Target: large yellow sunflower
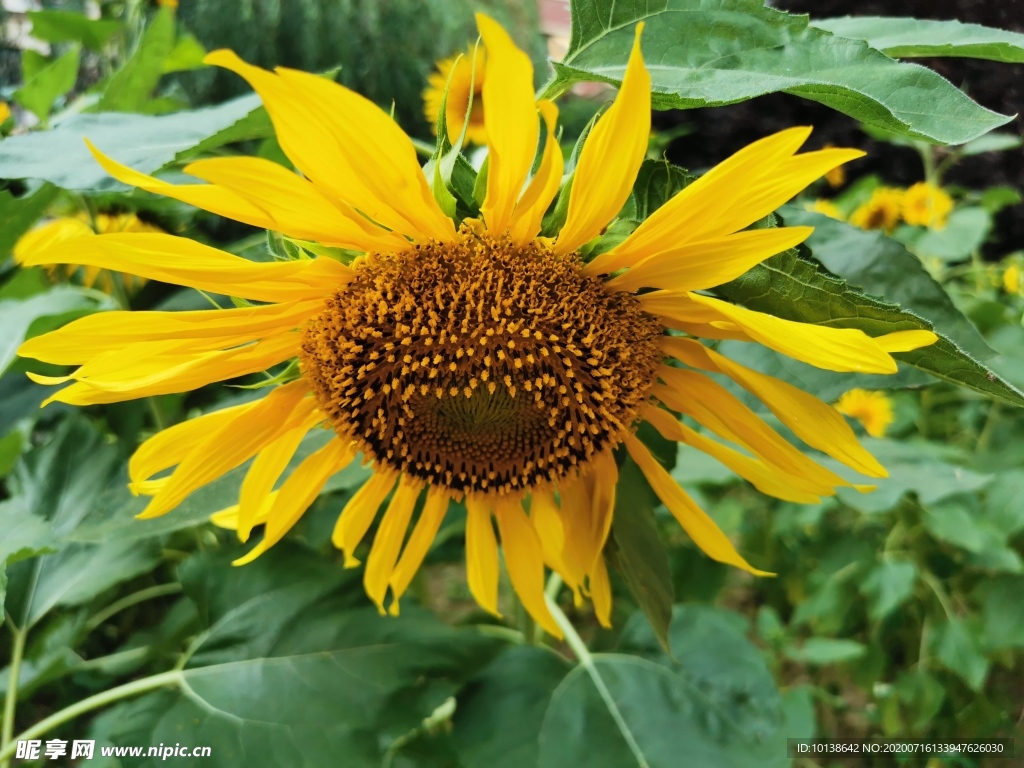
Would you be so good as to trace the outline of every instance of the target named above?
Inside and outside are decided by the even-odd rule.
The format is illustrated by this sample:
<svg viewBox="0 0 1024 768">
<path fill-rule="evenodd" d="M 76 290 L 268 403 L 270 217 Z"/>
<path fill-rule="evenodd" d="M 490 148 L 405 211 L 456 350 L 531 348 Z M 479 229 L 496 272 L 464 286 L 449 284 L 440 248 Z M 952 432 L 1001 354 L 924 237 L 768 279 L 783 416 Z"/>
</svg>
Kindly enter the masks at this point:
<svg viewBox="0 0 1024 768">
<path fill-rule="evenodd" d="M 592 129 L 576 167 L 565 223 L 556 239 L 539 238 L 542 216 L 558 192 L 564 163 L 554 132 L 556 105 L 535 100 L 531 62 L 491 18 L 477 18 L 489 65 L 483 89 L 489 165 L 481 219 L 457 226 L 436 203 L 410 141 L 385 112 L 362 97 L 319 76 L 282 68 L 273 73 L 246 64 L 229 51 L 213 52 L 207 61 L 239 73 L 260 93 L 284 150 L 302 175 L 256 157 L 195 161 L 184 170 L 208 183 L 175 187 L 96 155 L 117 179 L 286 236 L 364 253 L 349 266 L 328 258 L 257 264 L 190 240 L 163 234 L 105 234 L 32 253 L 25 262 L 90 264 L 250 300 L 251 307 L 195 312 L 111 312 L 90 316 L 22 345 L 22 355 L 79 367 L 67 377 L 36 380 L 70 384 L 50 399 L 83 406 L 188 390 L 299 358 L 298 377 L 250 403 L 223 409 L 166 429 L 143 443 L 129 464 L 133 489 L 153 497 L 140 517 L 165 515 L 196 489 L 253 458 L 241 488 L 235 523 L 242 542 L 261 524 L 263 538 L 239 563 L 249 562 L 280 540 L 298 520 L 330 477 L 361 454 L 374 473 L 340 512 L 333 538 L 349 565 L 385 503 L 365 569 L 366 591 L 382 611 L 390 588 L 393 614 L 454 499 L 465 501 L 468 585 L 482 607 L 498 612 L 499 537 L 512 584 L 528 610 L 551 635 L 561 634 L 544 601 L 545 567 L 555 569 L 578 596 L 590 595 L 601 623 L 609 621 L 611 597 L 603 550 L 612 520 L 618 472 L 613 450 L 623 445 L 675 518 L 709 557 L 759 574 L 633 434 L 644 419 L 667 438 L 705 450 L 769 495 L 809 503 L 849 482 L 810 460 L 707 374 L 724 374 L 762 401 L 801 440 L 868 476 L 886 474 L 833 407 L 779 380 L 735 364 L 696 338 L 757 342 L 804 362 L 835 371 L 891 374 L 898 368 L 890 353 L 933 343 L 930 332 L 901 332 L 873 339 L 860 331 L 800 324 L 743 308 L 697 292 L 735 278 L 762 260 L 807 238 L 809 227 L 745 230 L 832 168 L 862 153 L 838 148 L 795 155 L 810 130 L 798 127 L 763 139 L 737 153 L 675 196 L 612 250 L 586 263 L 579 253 L 623 208 L 645 154 L 650 126 L 650 84 L 637 37 L 618 96 Z M 322 425 L 337 435 L 277 485 L 305 433 Z M 542 118 L 548 127 L 541 157 L 531 178 Z M 706 428 L 702 433 L 680 422 L 680 412 Z"/>
<path fill-rule="evenodd" d="M 428 86 L 423 92 L 425 118 L 435 129 L 442 105 L 445 104 L 445 116 L 449 138 L 454 144 L 467 122 L 466 114 L 469 109 L 469 119 L 466 127 L 466 141 L 480 145 L 487 143 L 482 95 L 486 74 L 486 51 L 471 45 L 464 54 L 437 61 L 435 71 L 428 76 Z"/>
</svg>

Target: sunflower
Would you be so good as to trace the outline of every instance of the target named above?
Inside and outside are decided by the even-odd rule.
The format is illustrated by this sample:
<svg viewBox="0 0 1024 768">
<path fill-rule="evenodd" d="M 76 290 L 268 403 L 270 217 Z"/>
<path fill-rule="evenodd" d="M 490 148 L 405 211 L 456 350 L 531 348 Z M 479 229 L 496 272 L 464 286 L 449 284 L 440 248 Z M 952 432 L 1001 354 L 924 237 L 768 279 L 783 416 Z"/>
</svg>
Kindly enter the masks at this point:
<svg viewBox="0 0 1024 768">
<path fill-rule="evenodd" d="M 904 192 L 902 202 L 902 217 L 908 224 L 936 229 L 945 228 L 948 217 L 954 206 L 952 198 L 941 187 L 925 182 L 920 182 L 911 186 Z"/>
<path fill-rule="evenodd" d="M 892 399 L 882 392 L 865 390 L 857 388 L 844 393 L 836 403 L 835 408 L 841 413 L 859 421 L 869 435 L 880 438 L 884 436 L 885 432 L 895 419 Z"/>
<path fill-rule="evenodd" d="M 1011 294 L 1020 295 L 1024 290 L 1024 283 L 1022 271 L 1019 265 L 1015 263 L 1008 265 L 1003 273 L 1002 280 L 1003 287 L 1006 292 Z"/>
<path fill-rule="evenodd" d="M 579 598 L 591 597 L 599 621 L 608 625 L 612 598 L 603 551 L 615 506 L 618 461 L 628 454 L 693 541 L 712 558 L 760 575 L 634 434 L 644 420 L 666 438 L 706 451 L 770 496 L 809 503 L 850 484 L 791 445 L 709 374 L 722 374 L 759 399 L 801 440 L 869 476 L 884 476 L 886 470 L 864 449 L 836 409 L 788 384 L 740 365 L 698 341 L 698 337 L 756 343 L 828 370 L 886 374 L 898 370 L 891 354 L 933 343 L 933 333 L 912 331 L 871 338 L 861 331 L 800 324 L 737 306 L 698 292 L 728 281 L 810 235 L 810 227 L 746 230 L 823 174 L 862 153 L 838 148 L 796 155 L 810 129 L 787 129 L 743 149 L 674 196 L 619 245 L 587 262 L 580 253 L 623 208 L 646 153 L 650 128 L 650 80 L 639 49 L 640 24 L 619 93 L 589 133 L 576 165 L 564 225 L 555 238 L 540 237 L 542 217 L 559 192 L 564 160 L 555 137 L 556 105 L 534 97 L 532 65 L 497 23 L 481 14 L 477 19 L 490 68 L 482 93 L 490 165 L 479 218 L 457 224 L 436 203 L 410 140 L 383 110 L 362 97 L 321 77 L 280 67 L 275 74 L 247 64 L 227 50 L 210 53 L 207 61 L 243 76 L 261 96 L 284 149 L 302 176 L 260 158 L 216 158 L 191 163 L 184 171 L 209 183 L 178 186 L 143 175 L 96 152 L 97 158 L 117 179 L 286 236 L 361 253 L 349 264 L 327 257 L 256 264 L 197 242 L 164 234 L 106 234 L 33 252 L 26 263 L 84 263 L 238 297 L 250 304 L 214 311 L 101 313 L 23 344 L 22 355 L 79 368 L 66 377 L 34 379 L 69 384 L 49 399 L 79 406 L 181 392 L 299 359 L 294 378 L 257 399 L 175 425 L 144 441 L 130 462 L 131 488 L 151 498 L 140 518 L 171 512 L 189 493 L 251 459 L 232 520 L 243 542 L 262 524 L 263 537 L 237 564 L 251 562 L 287 534 L 331 476 L 361 455 L 373 474 L 342 508 L 332 536 L 350 566 L 384 504 L 364 571 L 365 590 L 383 613 L 389 589 L 393 614 L 453 501 L 466 505 L 467 584 L 481 607 L 498 613 L 499 536 L 510 581 L 528 611 L 551 635 L 562 635 L 544 600 L 545 567 L 556 570 Z M 277 485 L 305 435 L 323 425 L 335 435 Z M 682 423 L 676 413 L 692 417 L 707 433 Z M 542 119 L 545 139 L 532 178 Z"/>
<path fill-rule="evenodd" d="M 6 102 L 0 100 L 0 126 L 2 126 L 12 115 L 10 108 Z"/>
<path fill-rule="evenodd" d="M 60 217 L 44 223 L 22 236 L 13 248 L 14 261 L 23 265 L 28 255 L 61 242 L 97 234 L 128 233 L 162 233 L 162 229 L 139 219 L 134 213 L 99 213 L 92 219 L 84 213 L 73 217 Z M 61 269 L 49 264 L 48 273 L 54 279 L 77 277 L 83 285 L 90 288 L 94 287 L 108 294 L 115 292 L 115 277 L 110 271 L 94 265 L 79 270 L 79 265 L 72 263 Z M 125 290 L 131 293 L 142 287 L 146 280 L 130 273 L 123 273 L 118 276 Z"/>
<path fill-rule="evenodd" d="M 871 197 L 851 214 L 849 221 L 856 226 L 868 230 L 880 229 L 888 232 L 894 229 L 899 222 L 903 211 L 903 190 L 886 187 L 878 187 L 872 193 Z"/>
<path fill-rule="evenodd" d="M 435 129 L 446 90 L 448 94 L 445 113 L 446 123 L 450 140 L 454 143 L 460 134 L 466 121 L 466 111 L 470 109 L 466 138 L 468 142 L 485 146 L 487 142 L 482 94 L 487 70 L 485 50 L 471 45 L 463 54 L 437 61 L 434 72 L 428 76 L 428 86 L 423 92 L 425 118 Z"/>
<path fill-rule="evenodd" d="M 832 201 L 824 199 L 817 199 L 812 202 L 805 205 L 806 210 L 822 214 L 831 218 L 843 221 L 844 217 L 837 205 Z"/>
</svg>

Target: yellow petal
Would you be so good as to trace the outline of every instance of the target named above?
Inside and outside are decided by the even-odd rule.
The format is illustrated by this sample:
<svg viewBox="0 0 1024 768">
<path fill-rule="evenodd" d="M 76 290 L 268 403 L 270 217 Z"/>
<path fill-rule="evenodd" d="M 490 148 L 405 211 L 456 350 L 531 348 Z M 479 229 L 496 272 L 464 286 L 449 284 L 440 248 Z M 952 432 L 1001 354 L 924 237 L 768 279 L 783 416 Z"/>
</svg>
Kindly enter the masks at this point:
<svg viewBox="0 0 1024 768">
<path fill-rule="evenodd" d="M 218 527 L 228 530 L 238 530 L 239 505 L 235 504 L 212 514 L 209 521 Z M 278 491 L 273 491 L 264 498 L 254 520 L 254 525 L 260 525 L 265 524 L 270 511 L 277 498 Z"/>
<path fill-rule="evenodd" d="M 804 489 L 805 484 L 802 479 L 781 472 L 778 467 L 770 466 L 759 460 L 746 456 L 704 436 L 689 428 L 666 410 L 645 405 L 641 411 L 642 415 L 666 439 L 686 444 L 711 456 L 735 473 L 752 484 L 761 492 L 776 498 L 799 503 L 817 503 L 821 498 L 812 491 Z"/>
<path fill-rule="evenodd" d="M 565 532 L 558 506 L 551 491 L 535 490 L 531 493 L 530 510 L 530 518 L 538 535 L 547 564 L 561 576 L 575 590 L 579 584 L 569 583 L 571 578 L 563 563 L 563 551 L 565 544 Z"/>
<path fill-rule="evenodd" d="M 172 312 L 116 311 L 92 314 L 74 321 L 54 331 L 28 340 L 18 350 L 18 355 L 61 365 L 81 364 L 103 353 L 130 347 L 134 343 L 157 341 L 182 340 L 183 351 L 199 352 L 219 350 L 251 342 L 266 335 L 297 328 L 324 306 L 320 299 L 312 302 L 276 304 L 228 309 Z"/>
<path fill-rule="evenodd" d="M 282 486 L 268 513 L 263 539 L 248 554 L 232 562 L 236 567 L 251 562 L 279 541 L 295 524 L 317 497 L 331 476 L 349 464 L 355 456 L 347 442 L 335 437 L 324 446 L 303 460 Z"/>
<path fill-rule="evenodd" d="M 220 50 L 207 54 L 206 62 L 232 71 L 244 78 L 260 95 L 273 123 L 281 147 L 299 170 L 332 202 L 339 201 L 365 214 L 375 221 L 414 239 L 432 238 L 449 241 L 455 237 L 454 225 L 443 213 L 434 199 L 417 160 L 413 143 L 385 112 L 365 98 L 322 77 L 280 67 L 275 74 L 247 64 L 230 51 Z"/>
<path fill-rule="evenodd" d="M 33 229 L 22 236 L 15 245 L 12 252 L 15 260 L 19 264 L 24 263 L 25 258 L 32 253 L 49 247 L 61 242 L 85 236 L 91 236 L 95 234 L 93 230 L 85 221 L 76 218 L 62 217 L 46 223 Z"/>
<path fill-rule="evenodd" d="M 557 107 L 553 103 L 542 99 L 537 104 L 546 125 L 547 132 L 544 151 L 539 168 L 515 208 L 510 229 L 515 242 L 522 244 L 533 240 L 540 231 L 544 214 L 557 193 L 561 181 L 564 164 L 562 152 L 555 133 L 558 113 Z"/>
<path fill-rule="evenodd" d="M 554 246 L 557 254 L 571 253 L 596 236 L 619 212 L 631 193 L 638 171 L 647 151 L 650 131 L 651 89 L 650 77 L 645 67 L 639 42 L 644 25 L 641 21 L 636 26 L 634 42 L 620 89 L 613 104 L 598 121 L 586 139 L 574 174 L 566 221 Z"/>
<path fill-rule="evenodd" d="M 513 499 L 500 501 L 495 507 L 495 518 L 497 522 L 507 570 L 514 589 L 525 609 L 543 629 L 556 638 L 562 638 L 562 633 L 546 605 L 544 560 L 540 541 L 535 530 L 523 510 L 519 500 Z"/>
<path fill-rule="evenodd" d="M 434 540 L 446 514 L 450 499 L 445 488 L 431 486 L 428 490 L 425 503 L 419 518 L 389 579 L 394 599 L 388 611 L 393 615 L 397 615 L 399 601 L 419 569 Z"/>
<path fill-rule="evenodd" d="M 528 56 L 517 48 L 505 30 L 488 16 L 478 12 L 476 19 L 486 49 L 487 72 L 482 91 L 484 118 L 488 148 L 488 170 L 486 196 L 480 209 L 489 231 L 496 234 L 504 232 L 511 222 L 513 212 L 533 163 L 539 136 L 539 123 L 534 98 L 533 67 Z"/>
<path fill-rule="evenodd" d="M 373 224 L 343 203 L 333 204 L 310 182 L 272 161 L 255 157 L 214 158 L 191 163 L 183 171 L 210 184 L 175 185 L 141 173 L 110 158 L 86 140 L 94 157 L 109 174 L 126 184 L 187 203 L 216 214 L 260 228 L 278 231 L 290 237 L 318 242 L 326 245 L 365 251 L 393 249 L 404 244 L 404 240 Z"/>
<path fill-rule="evenodd" d="M 160 516 L 173 509 L 193 491 L 220 477 L 249 459 L 280 433 L 282 424 L 309 391 L 303 382 L 297 382 L 276 388 L 250 408 L 224 423 L 191 451 L 138 517 L 144 519 Z"/>
<path fill-rule="evenodd" d="M 348 282 L 353 271 L 335 260 L 323 257 L 312 260 L 270 263 L 252 262 L 186 238 L 164 234 L 124 233 L 81 238 L 25 255 L 24 265 L 59 264 L 91 265 L 192 288 L 267 302 L 291 302 L 325 297 Z"/>
<path fill-rule="evenodd" d="M 400 480 L 376 533 L 364 574 L 364 585 L 367 593 L 377 606 L 381 616 L 385 614 L 384 601 L 390 580 L 415 507 L 416 501 L 423 484 L 421 480 L 409 475 L 404 475 Z"/>
<path fill-rule="evenodd" d="M 888 353 L 912 351 L 919 348 L 931 345 L 937 342 L 938 337 L 935 333 L 925 330 L 911 330 L 894 332 L 874 338 L 876 343 Z"/>
<path fill-rule="evenodd" d="M 466 554 L 467 580 L 470 591 L 478 603 L 486 610 L 496 616 L 500 616 L 498 609 L 498 586 L 499 568 L 497 542 L 491 521 L 490 508 L 487 498 L 476 495 L 468 495 L 465 501 L 467 510 L 466 529 Z"/>
<path fill-rule="evenodd" d="M 343 551 L 346 569 L 358 566 L 359 562 L 354 556 L 354 552 L 364 537 L 384 500 L 394 487 L 398 479 L 397 473 L 377 466 L 371 476 L 359 489 L 346 504 L 336 522 L 332 536 L 332 544 Z"/>
<path fill-rule="evenodd" d="M 298 425 L 286 430 L 260 450 L 246 474 L 240 489 L 237 531 L 240 542 L 246 542 L 272 490 L 294 456 L 302 441 L 311 429 L 325 417 L 317 409 L 314 398 L 306 398 L 300 402 L 288 419 L 291 424 L 298 421 Z"/>
<path fill-rule="evenodd" d="M 714 560 L 741 568 L 755 575 L 764 576 L 775 575 L 754 568 L 737 552 L 729 539 L 680 487 L 671 476 L 654 458 L 643 444 L 633 436 L 627 435 L 624 441 L 630 455 L 642 471 L 651 487 L 698 547 Z"/>
<path fill-rule="evenodd" d="M 611 627 L 612 593 L 605 560 L 602 555 L 596 562 L 589 580 L 589 588 L 596 616 L 601 626 L 607 629 Z"/>
<path fill-rule="evenodd" d="M 800 439 L 859 472 L 874 477 L 886 477 L 887 473 L 882 465 L 861 446 L 854 432 L 835 408 L 813 396 L 783 381 L 742 366 L 692 340 L 666 336 L 662 341 L 662 348 L 688 365 L 710 371 L 724 373 L 749 392 L 759 398 Z"/>
<path fill-rule="evenodd" d="M 767 258 L 803 242 L 814 230 L 810 227 L 788 227 L 740 232 L 717 240 L 689 244 L 648 257 L 618 276 L 611 278 L 606 284 L 610 289 L 633 292 L 643 287 L 661 288 L 676 291 L 685 291 L 711 288 L 737 278 Z"/>
<path fill-rule="evenodd" d="M 692 371 L 684 371 L 663 366 L 659 371 L 659 377 L 667 384 L 654 386 L 654 395 L 672 409 L 688 415 L 723 438 L 739 444 L 767 462 L 781 468 L 786 474 L 803 478 L 806 482 L 805 489 L 811 490 L 817 495 L 832 495 L 834 487 L 850 485 L 844 479 L 814 462 L 782 438 L 752 411 L 722 387 L 705 376 Z"/>
</svg>

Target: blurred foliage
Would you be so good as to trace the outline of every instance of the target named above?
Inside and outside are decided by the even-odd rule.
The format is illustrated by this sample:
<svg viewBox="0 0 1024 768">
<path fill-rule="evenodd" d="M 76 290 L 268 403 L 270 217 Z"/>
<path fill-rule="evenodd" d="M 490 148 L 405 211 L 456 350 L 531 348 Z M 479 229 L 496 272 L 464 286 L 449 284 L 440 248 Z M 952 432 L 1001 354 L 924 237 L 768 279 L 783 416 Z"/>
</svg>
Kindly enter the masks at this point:
<svg viewBox="0 0 1024 768">
<path fill-rule="evenodd" d="M 753 562 L 780 575 L 761 581 L 708 560 L 686 538 L 628 459 L 623 459 L 614 527 L 606 552 L 613 566 L 614 630 L 604 630 L 563 591 L 557 598 L 587 647 L 542 639 L 517 605 L 503 604 L 506 623 L 482 614 L 469 597 L 462 568 L 463 516 L 451 513 L 399 619 L 379 617 L 363 593 L 359 571 L 344 571 L 329 539 L 335 516 L 367 475 L 359 467 L 337 474 L 291 537 L 247 568 L 231 568 L 238 547 L 209 523 L 210 514 L 235 503 L 245 466 L 201 489 L 165 518 L 135 521 L 145 503 L 127 491 L 127 458 L 140 441 L 165 425 L 253 397 L 252 390 L 222 386 L 77 411 L 58 404 L 38 409 L 48 391 L 24 375 L 63 371 L 15 356 L 20 342 L 91 312 L 115 308 L 185 310 L 231 300 L 151 282 L 133 294 L 115 274 L 107 291 L 12 263 L 13 244 L 45 219 L 132 212 L 151 224 L 263 261 L 289 243 L 114 182 L 93 162 L 82 137 L 134 167 L 175 181 L 190 158 L 228 153 L 256 154 L 287 164 L 264 110 L 235 77 L 201 66 L 204 49 L 231 47 L 251 62 L 326 72 L 394 111 L 401 125 L 424 136 L 419 95 L 433 62 L 475 39 L 471 9 L 494 13 L 541 62 L 534 5 L 526 0 L 425 2 L 410 0 L 183 0 L 180 9 L 119 0 L 99 3 L 97 19 L 83 16 L 81 3 L 58 3 L 30 16 L 35 38 L 50 50 L 20 53 L 20 75 L 0 84 L 16 115 L 0 125 L 0 530 L 0 694 L 18 686 L 4 723 L 16 734 L 94 695 L 103 703 L 46 731 L 42 738 L 96 738 L 98 747 L 174 743 L 210 746 L 217 766 L 343 765 L 400 768 L 554 768 L 568 765 L 737 768 L 787 765 L 786 738 L 893 736 L 933 739 L 1023 735 L 1024 675 L 1024 412 L 1018 408 L 1024 379 L 1024 251 L 987 263 L 979 257 L 997 211 L 1023 196 L 1013 188 L 961 189 L 944 185 L 945 171 L 979 153 L 1020 151 L 1020 138 L 995 132 L 943 149 L 919 139 L 967 139 L 1001 121 L 925 69 L 920 90 L 896 91 L 909 72 L 880 53 L 1018 56 L 1020 37 L 975 29 L 976 48 L 935 49 L 946 28 L 901 23 L 894 43 L 865 27 L 863 44 L 821 30 L 748 0 L 729 16 L 714 2 L 688 17 L 691 46 L 662 46 L 673 26 L 651 18 L 649 56 L 679 76 L 662 96 L 674 105 L 719 103 L 722 93 L 693 96 L 708 73 L 700 56 L 714 52 L 716 84 L 744 85 L 730 99 L 776 89 L 824 101 L 872 123 L 864 129 L 922 157 L 922 181 L 944 190 L 953 204 L 943 227 L 900 222 L 889 232 L 859 229 L 847 221 L 886 180 L 865 176 L 814 190 L 838 219 L 809 211 L 812 198 L 787 205 L 768 221 L 815 225 L 811 240 L 719 290 L 726 298 L 795 318 L 870 329 L 933 327 L 944 341 L 892 377 L 828 374 L 748 343 L 722 342 L 728 356 L 833 402 L 853 387 L 887 392 L 895 416 L 884 437 L 864 441 L 891 473 L 870 494 L 847 489 L 815 506 L 767 500 L 703 453 L 640 435 Z M 575 2 L 578 37 L 554 87 L 624 64 L 618 34 L 598 34 L 602 18 L 630 19 L 638 3 Z M 694 177 L 658 158 L 673 136 L 655 136 L 632 197 L 595 251 L 608 248 Z M 464 214 L 476 211 L 474 167 L 438 152 L 436 178 Z M 774 54 L 852 62 L 829 87 L 784 78 Z M 578 97 L 562 104 L 572 118 L 561 140 L 572 168 L 574 146 L 599 105 Z M 782 41 L 743 58 L 744 34 Z M 103 767 L 155 765 L 163 760 L 98 757 Z M 866 77 L 878 102 L 845 100 Z M 963 756 L 940 763 L 973 768 L 987 763 Z M 307 437 L 296 463 L 327 437 Z M 799 760 L 800 768 L 845 762 Z"/>
</svg>

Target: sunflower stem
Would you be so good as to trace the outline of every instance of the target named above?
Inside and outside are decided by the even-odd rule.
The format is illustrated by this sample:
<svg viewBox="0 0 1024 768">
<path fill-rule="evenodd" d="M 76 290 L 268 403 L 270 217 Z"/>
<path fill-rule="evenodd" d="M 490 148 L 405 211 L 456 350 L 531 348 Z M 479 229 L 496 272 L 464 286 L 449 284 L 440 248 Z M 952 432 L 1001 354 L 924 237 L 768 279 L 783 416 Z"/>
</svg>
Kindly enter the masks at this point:
<svg viewBox="0 0 1024 768">
<path fill-rule="evenodd" d="M 90 632 L 121 611 L 132 606 L 150 599 L 178 593 L 182 591 L 181 585 L 176 583 L 153 586 L 133 593 L 111 604 L 98 612 L 89 619 L 84 626 L 85 632 Z"/>
<path fill-rule="evenodd" d="M 7 766 L 11 756 L 15 753 L 17 742 L 35 739 L 61 725 L 74 719 L 83 714 L 133 696 L 171 685 L 180 685 L 183 681 L 183 673 L 177 669 L 140 679 L 97 694 L 82 700 L 51 715 L 15 737 L 8 739 L 0 753 L 0 766 Z"/>
<path fill-rule="evenodd" d="M 561 585 L 561 578 L 556 581 L 553 574 L 545 591 L 546 604 L 556 623 L 563 632 L 566 642 L 590 677 L 609 712 L 619 729 L 622 736 L 640 768 L 650 768 L 640 748 L 598 670 L 590 651 L 565 614 L 558 605 L 553 596 Z"/>
<path fill-rule="evenodd" d="M 9 673 L 9 679 L 3 712 L 2 731 L 0 737 L 0 766 L 7 768 L 9 764 L 9 755 L 3 756 L 7 749 L 13 745 L 13 733 L 21 665 L 27 637 L 28 627 L 17 627 L 8 614 L 7 621 L 12 633 L 12 654 Z"/>
</svg>

